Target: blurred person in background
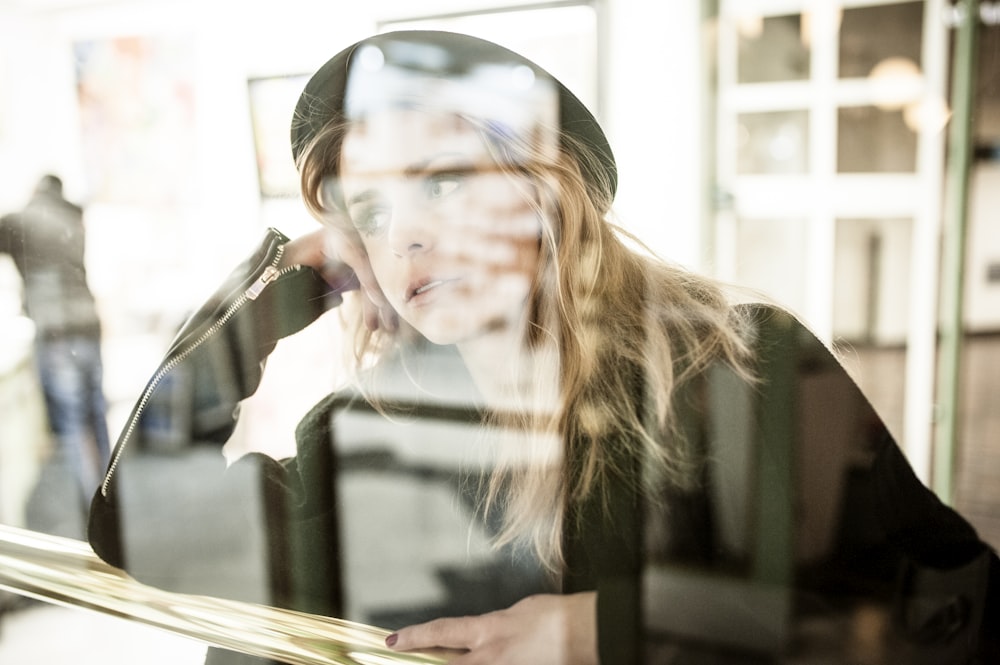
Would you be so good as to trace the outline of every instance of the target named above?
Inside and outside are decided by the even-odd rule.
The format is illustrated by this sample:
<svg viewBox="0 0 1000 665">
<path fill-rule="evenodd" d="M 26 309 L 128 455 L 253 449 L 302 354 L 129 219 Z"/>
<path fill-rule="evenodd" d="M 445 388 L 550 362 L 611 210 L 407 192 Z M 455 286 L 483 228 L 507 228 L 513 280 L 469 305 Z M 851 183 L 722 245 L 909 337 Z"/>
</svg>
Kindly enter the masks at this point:
<svg viewBox="0 0 1000 665">
<path fill-rule="evenodd" d="M 35 324 L 35 357 L 47 409 L 49 426 L 55 438 L 57 461 L 69 468 L 78 487 L 74 494 L 79 497 L 84 516 L 103 468 L 107 463 L 110 449 L 106 418 L 101 347 L 101 325 L 94 297 L 88 285 L 85 264 L 85 230 L 82 208 L 64 198 L 62 179 L 47 173 L 40 178 L 27 205 L 18 212 L 7 214 L 0 219 L 0 252 L 10 255 L 23 281 L 23 302 L 25 313 Z"/>
</svg>

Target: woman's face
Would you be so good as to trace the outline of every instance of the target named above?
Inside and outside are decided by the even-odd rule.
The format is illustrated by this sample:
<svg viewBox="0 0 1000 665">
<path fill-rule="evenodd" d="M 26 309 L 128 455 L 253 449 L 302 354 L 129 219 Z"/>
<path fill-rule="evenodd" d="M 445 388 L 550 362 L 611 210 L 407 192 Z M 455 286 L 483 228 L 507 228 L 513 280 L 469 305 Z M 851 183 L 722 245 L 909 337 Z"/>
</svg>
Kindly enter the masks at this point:
<svg viewBox="0 0 1000 665">
<path fill-rule="evenodd" d="M 360 235 L 378 283 L 397 314 L 435 344 L 457 344 L 509 329 L 521 322 L 539 258 L 540 223 L 532 201 L 535 192 L 529 180 L 502 172 L 488 151 L 480 134 L 466 121 L 454 115 L 410 110 L 389 110 L 377 112 L 348 131 L 343 143 L 340 165 L 340 185 L 347 214 Z"/>
</svg>

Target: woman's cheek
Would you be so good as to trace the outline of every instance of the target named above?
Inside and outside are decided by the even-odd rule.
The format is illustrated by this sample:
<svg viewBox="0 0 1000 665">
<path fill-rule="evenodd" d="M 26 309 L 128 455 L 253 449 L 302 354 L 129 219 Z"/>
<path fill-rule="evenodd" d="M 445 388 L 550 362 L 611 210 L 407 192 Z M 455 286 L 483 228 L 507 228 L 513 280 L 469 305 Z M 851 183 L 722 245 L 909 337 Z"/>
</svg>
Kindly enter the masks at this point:
<svg viewBox="0 0 1000 665">
<path fill-rule="evenodd" d="M 397 283 L 401 277 L 397 266 L 399 262 L 385 244 L 377 240 L 364 239 L 363 244 L 376 282 L 388 301 L 398 310 L 401 303 L 401 294 L 405 293 L 405 285 L 401 286 Z"/>
</svg>

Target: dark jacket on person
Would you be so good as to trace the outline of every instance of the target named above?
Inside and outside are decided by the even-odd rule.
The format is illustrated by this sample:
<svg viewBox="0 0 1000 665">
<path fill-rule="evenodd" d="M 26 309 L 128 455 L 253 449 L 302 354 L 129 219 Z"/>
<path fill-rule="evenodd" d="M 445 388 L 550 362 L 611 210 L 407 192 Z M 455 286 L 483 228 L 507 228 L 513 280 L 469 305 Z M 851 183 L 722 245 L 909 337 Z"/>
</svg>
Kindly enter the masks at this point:
<svg viewBox="0 0 1000 665">
<path fill-rule="evenodd" d="M 921 485 L 877 414 L 828 349 L 791 316 L 772 306 L 746 305 L 754 328 L 758 383 L 747 382 L 723 367 L 704 372 L 677 395 L 679 419 L 696 461 L 690 483 L 650 477 L 642 460 L 622 458 L 605 492 L 570 508 L 564 522 L 565 567 L 560 576 L 562 592 L 598 590 L 598 640 L 602 663 L 665 662 L 779 662 L 787 655 L 811 651 L 851 658 L 852 649 L 870 648 L 896 663 L 984 663 L 996 657 L 1000 628 L 1000 563 L 968 523 Z M 88 537 L 98 555 L 144 582 L 174 590 L 241 597 L 240 582 L 213 575 L 200 589 L 176 588 L 171 573 L 129 549 L 132 529 L 164 530 L 164 523 L 130 511 L 127 488 L 130 441 L 145 405 L 178 365 L 209 366 L 208 355 L 225 354 L 232 374 L 225 379 L 242 399 L 254 392 L 261 379 L 264 360 L 280 339 L 299 331 L 342 300 L 314 271 L 300 267 L 276 271 L 285 237 L 272 229 L 260 247 L 183 327 L 136 405 L 114 451 L 106 478 L 92 505 Z M 337 500 L 336 413 L 350 409 L 372 410 L 359 395 L 346 391 L 323 399 L 299 422 L 296 457 L 280 462 L 259 454 L 248 455 L 223 475 L 244 477 L 263 498 L 259 516 L 206 514 L 204 518 L 259 531 L 266 545 L 266 603 L 334 617 L 343 615 L 343 546 Z M 385 405 L 390 415 L 424 410 L 430 417 L 475 423 L 482 415 L 474 405 L 427 404 L 417 390 Z M 186 531 L 194 538 L 213 531 L 212 524 L 176 520 L 161 539 L 165 547 Z M 231 435 L 231 426 L 204 435 L 219 444 Z M 643 403 L 638 381 L 637 406 Z"/>
<path fill-rule="evenodd" d="M 37 336 L 42 340 L 73 334 L 100 335 L 100 325 L 95 300 L 89 288 L 84 262 L 85 238 L 82 208 L 64 199 L 59 192 L 42 190 L 36 193 L 22 211 L 4 216 L 0 221 L 0 252 L 11 256 L 23 280 L 25 313 L 35 322 Z"/>
</svg>

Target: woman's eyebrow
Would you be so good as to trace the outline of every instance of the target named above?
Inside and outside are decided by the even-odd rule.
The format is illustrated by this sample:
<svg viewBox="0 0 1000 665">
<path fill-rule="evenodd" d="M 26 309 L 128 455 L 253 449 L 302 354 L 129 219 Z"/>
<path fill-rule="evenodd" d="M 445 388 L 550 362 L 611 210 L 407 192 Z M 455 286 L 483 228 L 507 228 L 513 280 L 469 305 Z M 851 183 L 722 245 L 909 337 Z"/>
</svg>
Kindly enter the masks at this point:
<svg viewBox="0 0 1000 665">
<path fill-rule="evenodd" d="M 474 164 L 465 153 L 451 152 L 446 152 L 430 156 L 404 168 L 403 173 L 405 177 L 410 177 L 426 173 L 430 171 L 436 170 L 435 163 L 440 160 L 449 159 L 456 157 L 460 159 L 461 164 L 453 164 L 449 161 L 445 168 L 452 168 L 457 165 L 461 168 L 470 167 Z"/>
<path fill-rule="evenodd" d="M 404 167 L 400 170 L 391 169 L 366 171 L 359 175 L 362 179 L 371 180 L 396 176 L 410 178 L 436 172 L 440 170 L 449 171 L 500 171 L 499 167 L 491 164 L 489 169 L 484 169 L 482 164 L 470 159 L 468 155 L 460 152 L 447 152 L 433 155 L 415 162 Z M 370 187 L 352 196 L 345 201 L 347 206 L 359 203 L 365 203 L 378 198 L 377 187 Z M 438 161 L 446 162 L 439 166 Z"/>
<path fill-rule="evenodd" d="M 367 203 L 378 198 L 378 193 L 374 188 L 370 188 L 357 193 L 345 201 L 345 206 L 348 207 L 361 203 Z"/>
<path fill-rule="evenodd" d="M 472 163 L 462 153 L 440 153 L 415 162 L 401 168 L 388 168 L 365 170 L 360 171 L 357 175 L 359 179 L 374 180 L 402 175 L 407 178 L 423 174 L 434 169 L 433 164 L 440 159 L 453 156 L 462 157 L 463 165 Z M 350 203 L 370 193 L 371 189 L 364 191 L 350 199 Z"/>
</svg>

